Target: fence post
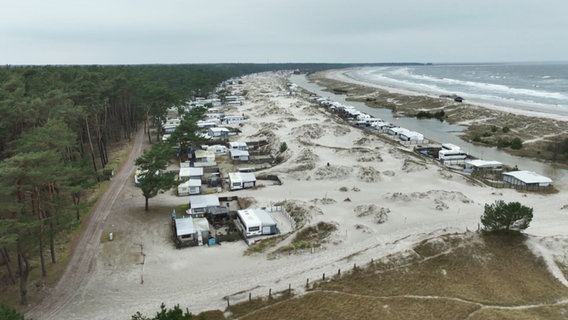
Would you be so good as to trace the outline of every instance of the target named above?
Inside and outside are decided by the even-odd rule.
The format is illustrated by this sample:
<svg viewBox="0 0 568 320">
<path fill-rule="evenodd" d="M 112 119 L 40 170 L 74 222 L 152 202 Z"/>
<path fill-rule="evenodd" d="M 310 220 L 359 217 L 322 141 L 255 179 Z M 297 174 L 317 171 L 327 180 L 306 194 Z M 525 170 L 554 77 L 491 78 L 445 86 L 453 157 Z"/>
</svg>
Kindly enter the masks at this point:
<svg viewBox="0 0 568 320">
<path fill-rule="evenodd" d="M 338 270 L 338 276 L 342 275 L 341 274 L 341 272 L 339 268 Z"/>
<path fill-rule="evenodd" d="M 288 293 L 291 294 L 291 283 L 289 283 Z"/>
<path fill-rule="evenodd" d="M 325 273 L 323 273 L 322 281 L 323 280 L 325 280 Z"/>
<path fill-rule="evenodd" d="M 306 283 L 306 287 L 310 288 L 309 287 L 309 278 L 307 278 Z"/>
<path fill-rule="evenodd" d="M 249 302 L 251 302 L 251 292 L 249 292 Z"/>
<path fill-rule="evenodd" d="M 272 297 L 271 292 L 271 287 L 269 290 L 269 299 L 273 298 Z"/>
<path fill-rule="evenodd" d="M 227 307 L 231 306 L 230 305 L 229 297 L 226 298 L 227 302 Z"/>
</svg>

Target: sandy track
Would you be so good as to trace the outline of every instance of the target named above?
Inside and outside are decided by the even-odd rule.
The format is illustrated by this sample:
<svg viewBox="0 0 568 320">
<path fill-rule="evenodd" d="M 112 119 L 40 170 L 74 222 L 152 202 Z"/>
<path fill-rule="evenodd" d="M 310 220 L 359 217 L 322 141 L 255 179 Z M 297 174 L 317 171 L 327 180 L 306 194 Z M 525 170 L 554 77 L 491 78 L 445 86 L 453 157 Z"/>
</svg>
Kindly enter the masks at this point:
<svg viewBox="0 0 568 320">
<path fill-rule="evenodd" d="M 136 134 L 132 151 L 118 172 L 111 181 L 107 190 L 99 199 L 95 207 L 88 218 L 85 229 L 78 240 L 69 263 L 66 268 L 64 273 L 57 284 L 40 304 L 31 309 L 26 315 L 27 318 L 40 319 L 55 319 L 56 314 L 69 303 L 79 292 L 79 290 L 92 274 L 91 274 L 94 258 L 99 251 L 100 241 L 102 234 L 104 222 L 111 213 L 111 209 L 134 170 L 134 160 L 142 153 L 144 142 L 144 130 L 140 129 Z"/>
</svg>

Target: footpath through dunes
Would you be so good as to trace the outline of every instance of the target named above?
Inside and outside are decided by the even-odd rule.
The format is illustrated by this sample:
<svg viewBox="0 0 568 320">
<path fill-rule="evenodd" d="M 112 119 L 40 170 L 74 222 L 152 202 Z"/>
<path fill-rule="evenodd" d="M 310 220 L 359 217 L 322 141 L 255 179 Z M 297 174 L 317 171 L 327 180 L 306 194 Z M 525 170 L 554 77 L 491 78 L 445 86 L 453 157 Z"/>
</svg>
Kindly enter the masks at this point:
<svg viewBox="0 0 568 320">
<path fill-rule="evenodd" d="M 328 279 L 315 282 L 308 286 L 306 294 L 296 298 L 268 299 L 246 303 L 229 308 L 234 317 L 241 319 L 307 318 L 312 319 L 438 319 L 566 319 L 568 315 L 568 289 L 549 273 L 545 264 L 525 245 L 526 237 L 522 235 L 490 235 L 471 233 L 446 235 L 425 240 L 413 248 L 378 260 L 354 270 L 342 270 L 342 274 L 328 275 Z M 564 261 L 564 267 L 568 266 L 568 261 Z"/>
<path fill-rule="evenodd" d="M 130 178 L 134 170 L 134 160 L 142 154 L 144 143 L 144 131 L 142 127 L 135 135 L 132 149 L 128 157 L 112 178 L 105 193 L 100 197 L 88 217 L 81 234 L 75 245 L 71 258 L 64 272 L 56 286 L 48 292 L 43 300 L 26 313 L 26 318 L 35 319 L 62 319 L 57 313 L 74 299 L 75 295 L 80 295 L 84 285 L 92 275 L 92 270 L 95 257 L 98 253 L 103 229 L 103 224 L 111 213 L 111 209 L 126 183 L 130 182 Z"/>
</svg>

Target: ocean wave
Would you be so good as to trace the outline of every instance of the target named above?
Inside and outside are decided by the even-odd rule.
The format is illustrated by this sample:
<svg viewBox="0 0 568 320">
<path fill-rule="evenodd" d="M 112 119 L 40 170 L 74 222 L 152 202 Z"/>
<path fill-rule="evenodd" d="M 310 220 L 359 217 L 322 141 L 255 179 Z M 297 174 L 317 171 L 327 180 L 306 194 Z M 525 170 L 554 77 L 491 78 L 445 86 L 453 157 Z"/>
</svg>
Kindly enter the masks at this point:
<svg viewBox="0 0 568 320">
<path fill-rule="evenodd" d="M 443 78 L 422 74 L 413 73 L 409 67 L 386 67 L 384 68 L 369 68 L 357 69 L 351 72 L 351 76 L 360 81 L 365 81 L 391 87 L 404 89 L 417 92 L 433 94 L 440 94 L 449 92 L 468 96 L 472 95 L 489 96 L 512 99 L 519 101 L 528 101 L 555 104 L 563 104 L 568 105 L 568 95 L 564 93 L 548 91 L 542 88 L 541 84 L 535 82 L 533 85 L 536 89 L 513 87 L 509 85 L 484 82 L 480 82 L 443 77 Z M 493 75 L 488 75 L 487 77 L 493 80 L 502 80 L 507 77 L 501 76 L 498 78 Z M 548 78 L 544 81 L 551 81 Z"/>
</svg>

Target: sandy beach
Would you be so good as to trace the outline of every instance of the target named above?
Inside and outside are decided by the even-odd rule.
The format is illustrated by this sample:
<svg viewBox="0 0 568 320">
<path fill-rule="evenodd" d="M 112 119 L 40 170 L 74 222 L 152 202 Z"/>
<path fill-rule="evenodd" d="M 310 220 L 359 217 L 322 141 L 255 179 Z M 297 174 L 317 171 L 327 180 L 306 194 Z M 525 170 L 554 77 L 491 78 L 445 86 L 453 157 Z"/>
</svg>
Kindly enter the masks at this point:
<svg viewBox="0 0 568 320">
<path fill-rule="evenodd" d="M 330 70 L 321 72 L 319 76 L 315 76 L 315 78 L 325 79 L 324 78 L 335 80 L 340 82 L 356 84 L 360 86 L 371 87 L 387 92 L 410 96 L 426 96 L 437 99 L 439 96 L 430 95 L 424 92 L 416 92 L 394 87 L 389 87 L 373 83 L 362 81 L 349 76 L 346 70 L 338 69 L 336 70 Z M 503 112 L 510 114 L 521 115 L 529 117 L 545 118 L 550 119 L 564 121 L 568 121 L 568 116 L 561 114 L 548 113 L 543 111 L 539 111 L 537 107 L 533 110 L 528 110 L 519 108 L 515 108 L 491 104 L 475 103 L 474 105 L 479 106 L 496 111 Z"/>
<path fill-rule="evenodd" d="M 170 211 L 188 202 L 189 197 L 178 197 L 169 191 L 150 200 L 150 212 L 144 212 L 144 198 L 133 182 L 127 182 L 103 227 L 103 233 L 114 232 L 118 238 L 103 243 L 85 280 L 70 300 L 44 319 L 128 319 L 135 313 L 153 314 L 163 301 L 169 306 L 177 304 L 195 313 L 212 309 L 225 309 L 227 296 L 232 303 L 246 300 L 250 292 L 253 297 L 266 296 L 271 288 L 274 293 L 291 287 L 296 294 L 303 291 L 307 280 L 321 279 L 323 273 L 334 274 L 339 269 L 346 270 L 406 249 L 423 240 L 447 233 L 461 233 L 478 230 L 484 205 L 496 200 L 517 201 L 534 209 L 534 219 L 527 231 L 533 249 L 547 261 L 558 260 L 568 264 L 565 247 L 568 243 L 568 199 L 563 191 L 547 195 L 487 187 L 457 173 L 449 171 L 436 161 L 419 157 L 408 148 L 388 141 L 382 136 L 349 125 L 335 115 L 297 95 L 290 95 L 287 89 L 287 73 L 261 73 L 242 78 L 246 98 L 242 106 L 227 113 L 243 114 L 249 119 L 241 125 L 235 124 L 241 132 L 233 141 L 268 140 L 273 153 L 285 160 L 274 167 L 256 173 L 275 173 L 282 179 L 283 185 L 266 185 L 253 189 L 222 193 L 218 196 L 250 197 L 253 207 L 267 207 L 279 202 L 292 202 L 305 209 L 307 226 L 323 221 L 336 225 L 337 229 L 323 246 L 289 255 L 272 255 L 278 246 L 263 253 L 249 255 L 244 241 L 225 243 L 219 246 L 176 249 L 171 242 Z M 561 282 L 568 285 L 568 281 L 555 263 L 549 263 L 550 270 Z M 288 150 L 279 155 L 280 146 L 285 141 Z M 338 71 L 331 76 L 346 82 Z"/>
</svg>

